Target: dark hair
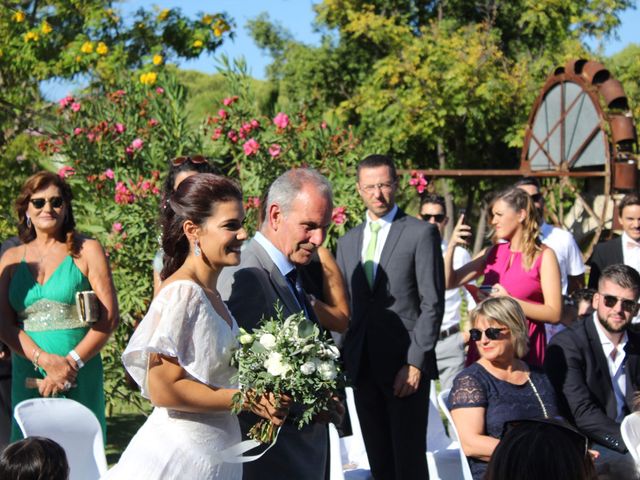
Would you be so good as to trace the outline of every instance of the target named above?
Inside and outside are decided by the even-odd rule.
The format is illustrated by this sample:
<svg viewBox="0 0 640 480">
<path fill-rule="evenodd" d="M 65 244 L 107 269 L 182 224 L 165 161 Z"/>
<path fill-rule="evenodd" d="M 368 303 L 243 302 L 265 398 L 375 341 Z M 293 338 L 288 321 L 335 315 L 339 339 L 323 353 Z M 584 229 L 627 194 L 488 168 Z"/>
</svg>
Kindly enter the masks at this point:
<svg viewBox="0 0 640 480">
<path fill-rule="evenodd" d="M 190 246 L 183 229 L 184 222 L 190 220 L 201 227 L 210 216 L 214 215 L 216 203 L 234 200 L 242 202 L 242 193 L 239 187 L 232 179 L 218 175 L 205 173 L 190 177 L 181 182 L 178 188 L 168 200 L 162 216 L 162 247 L 164 252 L 163 267 L 160 277 L 163 281 L 174 273 L 184 262 L 190 252 Z"/>
<path fill-rule="evenodd" d="M 619 217 L 622 217 L 622 213 L 624 208 L 628 206 L 640 205 L 640 196 L 636 193 L 629 193 L 623 197 L 618 206 Z"/>
<path fill-rule="evenodd" d="M 381 166 L 387 166 L 390 170 L 391 176 L 394 180 L 397 178 L 396 169 L 393 161 L 390 156 L 377 154 L 373 154 L 366 157 L 358 164 L 357 169 L 357 175 L 358 181 L 360 172 L 364 168 L 373 168 Z"/>
<path fill-rule="evenodd" d="M 515 187 L 526 186 L 530 185 L 536 187 L 540 192 L 541 186 L 539 180 L 535 177 L 528 176 L 524 176 L 515 182 L 513 186 Z"/>
<path fill-rule="evenodd" d="M 507 429 L 493 453 L 489 462 L 484 480 L 528 480 L 551 479 L 576 480 L 595 480 L 597 476 L 594 464 L 587 450 L 587 438 L 569 425 L 551 420 L 527 420 L 519 422 L 513 422 L 513 426 Z"/>
<path fill-rule="evenodd" d="M 425 194 L 421 196 L 420 201 L 420 207 L 426 204 L 434 204 L 439 205 L 443 208 L 443 213 L 447 214 L 445 200 L 443 196 L 430 193 L 432 194 Z"/>
<path fill-rule="evenodd" d="M 18 218 L 18 235 L 22 243 L 28 243 L 36 238 L 35 226 L 27 224 L 27 218 L 26 214 L 30 200 L 33 194 L 52 185 L 57 187 L 64 202 L 64 220 L 61 229 L 61 233 L 67 245 L 68 252 L 73 256 L 77 255 L 77 246 L 75 240 L 75 234 L 74 230 L 76 225 L 73 213 L 72 204 L 72 194 L 71 189 L 67 182 L 61 177 L 54 173 L 46 171 L 40 171 L 28 178 L 23 185 L 21 190 L 15 202 L 15 207 Z"/>
<path fill-rule="evenodd" d="M 606 280 L 610 281 L 623 288 L 632 289 L 637 300 L 640 293 L 640 274 L 633 268 L 624 264 L 614 264 L 608 266 L 602 270 L 598 283 L 598 289 L 601 289 L 604 281 Z"/>
<path fill-rule="evenodd" d="M 34 436 L 12 443 L 3 450 L 0 456 L 0 478 L 4 480 L 67 480 L 69 476 L 69 466 L 64 449 L 57 443 L 51 439 Z"/>
<path fill-rule="evenodd" d="M 161 205 L 164 206 L 165 203 L 174 192 L 174 188 L 175 180 L 179 173 L 184 172 L 209 173 L 219 174 L 216 168 L 212 166 L 209 162 L 198 163 L 194 163 L 189 159 L 188 159 L 176 167 L 170 159 L 167 176 L 164 182 L 161 199 L 162 199 Z"/>
</svg>

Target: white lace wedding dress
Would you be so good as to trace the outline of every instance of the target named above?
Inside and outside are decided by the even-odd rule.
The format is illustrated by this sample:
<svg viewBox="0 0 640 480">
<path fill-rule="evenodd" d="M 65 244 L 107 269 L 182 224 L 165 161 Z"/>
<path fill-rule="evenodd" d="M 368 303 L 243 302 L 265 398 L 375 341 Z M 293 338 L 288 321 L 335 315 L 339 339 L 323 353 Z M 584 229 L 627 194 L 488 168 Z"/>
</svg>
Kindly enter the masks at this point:
<svg viewBox="0 0 640 480">
<path fill-rule="evenodd" d="M 149 398 L 147 383 L 149 353 L 157 353 L 176 358 L 183 369 L 196 380 L 208 385 L 223 388 L 234 388 L 231 379 L 236 370 L 230 366 L 231 350 L 236 344 L 238 327 L 234 320 L 232 328 L 215 312 L 204 292 L 197 284 L 187 280 L 174 282 L 163 288 L 151 304 L 149 311 L 133 335 L 122 357 L 125 367 L 140 386 L 143 396 Z M 225 463 L 225 449 L 238 443 L 241 438 L 237 417 L 229 412 L 188 413 L 157 407 L 133 438 L 117 464 L 102 478 L 111 479 L 191 479 L 242 479 L 242 467 L 240 463 Z"/>
</svg>

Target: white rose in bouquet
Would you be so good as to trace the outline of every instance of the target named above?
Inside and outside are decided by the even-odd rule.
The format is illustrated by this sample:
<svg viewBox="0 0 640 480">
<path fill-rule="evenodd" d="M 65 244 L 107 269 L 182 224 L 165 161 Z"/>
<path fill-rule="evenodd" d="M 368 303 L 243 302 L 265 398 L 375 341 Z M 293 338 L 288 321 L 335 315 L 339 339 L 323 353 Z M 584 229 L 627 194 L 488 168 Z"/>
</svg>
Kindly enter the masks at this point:
<svg viewBox="0 0 640 480">
<path fill-rule="evenodd" d="M 278 377 L 282 376 L 287 373 L 290 367 L 282 361 L 282 355 L 276 352 L 272 352 L 264 363 L 264 366 L 269 374 Z"/>
<path fill-rule="evenodd" d="M 313 361 L 308 361 L 303 364 L 300 368 L 301 372 L 306 375 L 308 375 L 313 374 L 316 370 L 316 365 Z"/>
<path fill-rule="evenodd" d="M 264 333 L 266 334 L 261 335 L 259 340 L 260 344 L 266 348 L 266 349 L 271 350 L 276 344 L 276 337 L 273 335 L 268 333 Z"/>
<path fill-rule="evenodd" d="M 330 381 L 335 379 L 337 375 L 337 370 L 333 362 L 324 361 L 319 364 L 317 369 L 320 376 L 323 380 Z"/>
<path fill-rule="evenodd" d="M 248 345 L 252 343 L 253 343 L 253 336 L 247 333 L 240 335 L 238 339 L 239 343 L 243 345 Z"/>
</svg>

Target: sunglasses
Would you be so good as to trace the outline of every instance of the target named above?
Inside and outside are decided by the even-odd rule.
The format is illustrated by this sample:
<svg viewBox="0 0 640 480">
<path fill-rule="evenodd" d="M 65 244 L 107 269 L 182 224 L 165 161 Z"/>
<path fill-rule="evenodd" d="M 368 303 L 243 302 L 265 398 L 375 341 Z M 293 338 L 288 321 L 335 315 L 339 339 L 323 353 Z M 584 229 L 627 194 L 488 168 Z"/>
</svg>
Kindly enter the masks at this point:
<svg viewBox="0 0 640 480">
<path fill-rule="evenodd" d="M 201 155 L 196 155 L 192 156 L 181 156 L 173 158 L 171 161 L 172 166 L 177 167 L 187 162 L 194 164 L 202 164 L 208 162 L 207 158 Z"/>
<path fill-rule="evenodd" d="M 639 305 L 635 301 L 618 297 L 617 296 L 600 293 L 604 303 L 607 308 L 612 308 L 617 305 L 619 300 L 621 302 L 622 310 L 628 313 L 635 314 L 638 310 Z"/>
<path fill-rule="evenodd" d="M 560 419 L 552 418 L 547 418 L 545 419 L 526 419 L 509 421 L 504 423 L 501 439 L 512 430 L 520 427 L 525 428 L 543 424 L 549 425 L 569 434 L 569 436 L 581 452 L 583 450 L 585 457 L 588 453 L 589 443 L 588 437 L 584 435 L 569 424 L 566 423 Z"/>
<path fill-rule="evenodd" d="M 34 198 L 29 200 L 32 205 L 37 209 L 41 209 L 44 208 L 45 204 L 48 203 L 54 208 L 59 208 L 63 206 L 64 200 L 61 196 L 55 196 L 48 199 L 42 198 Z"/>
<path fill-rule="evenodd" d="M 500 333 L 504 330 L 508 330 L 506 327 L 498 328 L 494 327 L 490 327 L 483 331 L 475 328 L 469 329 L 470 339 L 473 341 L 480 341 L 482 337 L 483 332 L 489 340 L 496 340 L 500 337 Z"/>
<path fill-rule="evenodd" d="M 530 195 L 531 200 L 535 203 L 542 201 L 544 197 L 543 196 L 541 193 L 537 193 L 537 194 Z"/>
<path fill-rule="evenodd" d="M 422 214 L 420 215 L 423 220 L 428 222 L 429 221 L 433 218 L 437 224 L 443 222 L 447 215 L 443 214 Z"/>
</svg>

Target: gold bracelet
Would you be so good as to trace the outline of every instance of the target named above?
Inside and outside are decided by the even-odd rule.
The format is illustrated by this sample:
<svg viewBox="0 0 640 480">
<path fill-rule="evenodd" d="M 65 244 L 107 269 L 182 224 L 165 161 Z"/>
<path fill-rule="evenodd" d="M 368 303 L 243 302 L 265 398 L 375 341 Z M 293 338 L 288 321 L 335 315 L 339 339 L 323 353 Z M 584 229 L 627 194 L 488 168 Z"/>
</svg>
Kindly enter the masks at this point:
<svg viewBox="0 0 640 480">
<path fill-rule="evenodd" d="M 38 362 L 40 356 L 42 352 L 42 350 L 38 348 L 35 348 L 33 352 L 33 358 L 32 363 L 36 371 L 40 369 Z"/>
</svg>

